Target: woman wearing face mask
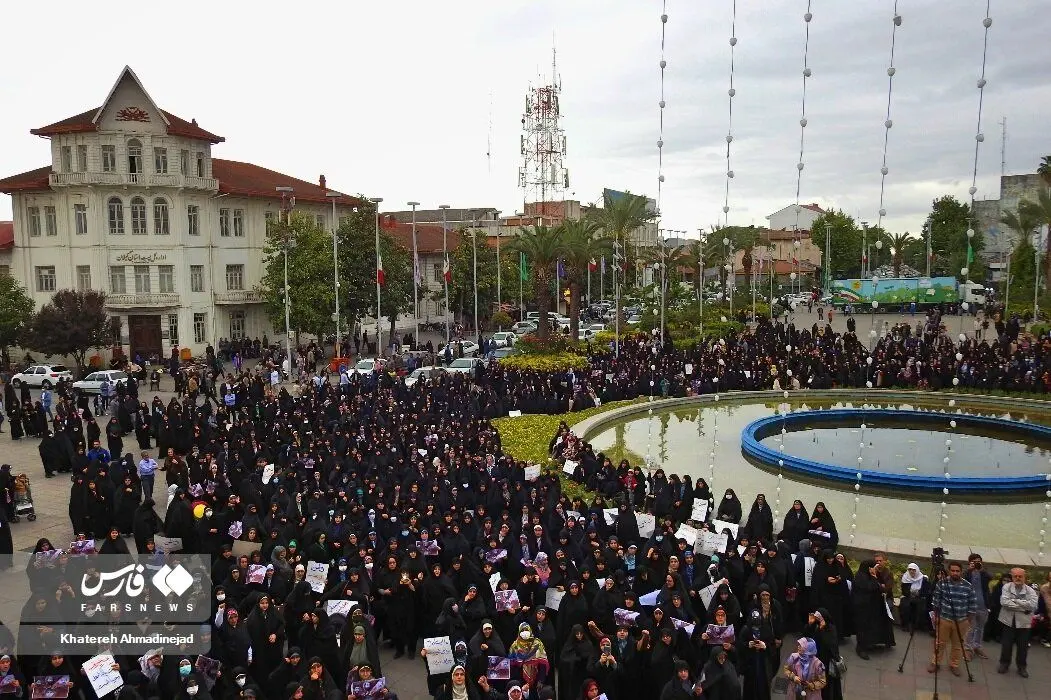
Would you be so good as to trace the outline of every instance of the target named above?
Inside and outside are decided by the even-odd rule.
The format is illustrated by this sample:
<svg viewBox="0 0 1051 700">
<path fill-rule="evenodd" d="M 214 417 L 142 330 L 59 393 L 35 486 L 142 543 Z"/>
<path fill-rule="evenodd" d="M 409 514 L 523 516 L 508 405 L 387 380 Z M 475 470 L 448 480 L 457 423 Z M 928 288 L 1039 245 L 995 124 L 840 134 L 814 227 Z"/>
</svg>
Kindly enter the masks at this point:
<svg viewBox="0 0 1051 700">
<path fill-rule="evenodd" d="M 518 636 L 510 646 L 508 657 L 511 661 L 513 678 L 518 672 L 524 684 L 533 687 L 542 682 L 547 675 L 549 667 L 547 651 L 542 641 L 534 635 L 530 625 L 526 622 L 520 623 Z"/>
<path fill-rule="evenodd" d="M 733 489 L 726 489 L 723 500 L 718 505 L 716 519 L 735 524 L 740 523 L 742 516 L 742 506 Z"/>
<path fill-rule="evenodd" d="M 229 671 L 224 671 L 221 678 L 222 683 L 221 690 L 217 691 L 216 695 L 225 698 L 234 698 L 243 693 L 246 689 L 255 691 L 258 698 L 260 691 L 260 686 L 248 672 L 244 667 L 235 667 Z"/>
</svg>

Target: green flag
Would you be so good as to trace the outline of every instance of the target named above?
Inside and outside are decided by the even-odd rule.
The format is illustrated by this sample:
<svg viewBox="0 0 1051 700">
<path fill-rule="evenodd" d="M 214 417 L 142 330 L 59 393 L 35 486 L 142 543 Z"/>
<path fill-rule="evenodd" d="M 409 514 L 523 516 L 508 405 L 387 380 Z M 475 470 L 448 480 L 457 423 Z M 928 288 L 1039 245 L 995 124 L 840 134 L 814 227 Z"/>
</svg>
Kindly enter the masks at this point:
<svg viewBox="0 0 1051 700">
<path fill-rule="evenodd" d="M 966 257 L 968 267 L 973 263 L 974 257 L 973 253 L 973 249 L 969 241 L 968 243 L 967 254 L 967 259 Z"/>
<path fill-rule="evenodd" d="M 519 263 L 520 269 L 520 279 L 523 281 L 528 281 L 529 277 L 526 257 L 524 253 L 520 251 L 520 259 Z"/>
</svg>

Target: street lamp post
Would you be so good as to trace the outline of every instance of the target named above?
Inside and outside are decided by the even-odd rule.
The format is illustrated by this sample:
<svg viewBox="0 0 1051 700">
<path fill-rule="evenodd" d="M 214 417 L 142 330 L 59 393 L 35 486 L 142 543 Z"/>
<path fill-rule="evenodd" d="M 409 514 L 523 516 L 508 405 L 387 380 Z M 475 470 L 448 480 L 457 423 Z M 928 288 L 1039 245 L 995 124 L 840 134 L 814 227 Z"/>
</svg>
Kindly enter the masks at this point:
<svg viewBox="0 0 1051 700">
<path fill-rule="evenodd" d="M 282 201 L 281 210 L 284 228 L 283 233 L 284 283 L 285 338 L 286 360 L 288 364 L 287 376 L 291 379 L 292 372 L 290 313 L 290 293 L 288 281 L 288 252 L 293 242 L 290 220 L 291 210 L 294 206 L 294 198 L 290 196 L 295 189 L 289 186 L 277 186 L 276 191 L 280 192 Z"/>
<path fill-rule="evenodd" d="M 333 242 L 334 288 L 334 311 L 333 318 L 335 322 L 334 358 L 338 358 L 341 354 L 340 347 L 340 290 L 338 256 L 338 240 L 336 220 L 336 199 L 340 197 L 340 193 L 332 192 L 327 192 L 326 195 L 330 199 L 332 206 L 332 214 L 331 227 Z"/>
<path fill-rule="evenodd" d="M 451 205 L 443 204 L 438 206 L 442 213 L 443 253 L 443 279 L 445 303 L 444 304 L 446 335 L 446 346 L 450 341 L 449 298 L 449 289 L 447 268 L 449 267 L 447 244 L 447 211 Z"/>
<path fill-rule="evenodd" d="M 413 281 L 414 303 L 414 315 L 415 321 L 414 344 L 419 347 L 419 301 L 418 288 L 421 273 L 419 259 L 417 241 L 416 216 L 416 208 L 420 203 L 416 201 L 410 201 L 406 203 L 412 207 L 412 234 L 413 256 Z"/>
<path fill-rule="evenodd" d="M 472 256 L 474 299 L 474 330 L 477 337 L 476 341 L 481 347 L 481 336 L 479 323 L 478 304 L 478 281 L 477 276 L 478 272 L 477 263 L 477 238 L 478 230 L 476 221 L 476 225 L 472 232 Z"/>
<path fill-rule="evenodd" d="M 375 245 L 376 267 L 375 279 L 376 293 L 376 340 L 377 356 L 381 356 L 383 351 L 381 317 L 381 290 L 380 277 L 379 273 L 381 269 L 382 261 L 380 254 L 379 219 L 379 205 L 383 200 L 383 198 L 378 197 L 368 198 L 375 206 Z"/>
<path fill-rule="evenodd" d="M 827 295 L 831 293 L 831 276 L 830 266 L 831 262 L 830 249 L 830 237 L 832 227 L 830 223 L 825 223 L 825 230 L 826 236 L 825 255 L 823 265 L 825 273 L 825 287 L 824 294 Z"/>
<path fill-rule="evenodd" d="M 703 229 L 698 229 L 699 233 L 698 256 L 698 288 L 699 330 L 703 338 L 703 308 L 704 286 L 704 273 L 703 250 L 706 240 Z"/>
</svg>

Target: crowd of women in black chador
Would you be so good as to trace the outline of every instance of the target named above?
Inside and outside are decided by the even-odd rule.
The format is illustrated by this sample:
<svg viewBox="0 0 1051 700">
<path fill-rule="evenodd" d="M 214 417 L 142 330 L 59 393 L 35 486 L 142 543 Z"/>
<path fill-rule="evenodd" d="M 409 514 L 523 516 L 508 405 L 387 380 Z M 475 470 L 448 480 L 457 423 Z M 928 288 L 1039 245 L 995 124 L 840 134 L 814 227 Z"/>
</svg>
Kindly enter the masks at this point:
<svg viewBox="0 0 1051 700">
<path fill-rule="evenodd" d="M 69 512 L 75 533 L 119 553 L 122 534 L 132 533 L 137 557 L 157 558 L 154 536 L 181 537 L 185 550 L 211 555 L 215 622 L 206 628 L 223 669 L 221 681 L 178 671 L 195 660 L 171 649 L 151 661 L 119 658 L 130 688 L 142 696 L 183 697 L 192 686 L 200 697 L 327 697 L 348 678 L 380 676 L 378 645 L 388 641 L 398 655 L 417 653 L 423 638 L 450 635 L 456 662 L 468 670 L 428 678 L 436 698 L 491 700 L 500 682 L 479 684 L 484 657 L 502 650 L 512 661 L 512 683 L 530 685 L 530 696 L 652 698 L 684 690 L 670 682 L 684 663 L 689 681 L 703 677 L 705 697 L 768 697 L 785 635 L 806 630 L 826 667 L 837 657 L 840 640 L 856 634 L 859 652 L 894 642 L 882 622 L 887 591 L 877 566 L 854 572 L 839 553 L 837 524 L 822 502 L 809 511 L 798 500 L 779 524 L 761 493 L 747 509 L 732 489 L 714 495 L 703 478 L 645 472 L 623 461 L 617 466 L 563 429 L 549 443 L 553 455 L 579 462 L 574 477 L 597 492 L 588 502 L 568 498 L 550 474 L 526 482 L 524 466 L 505 453 L 491 419 L 512 411 L 561 412 L 658 391 L 675 394 L 767 387 L 789 376 L 807 386 L 937 386 L 953 379 L 1009 388 L 1043 384 L 1044 346 L 1036 343 L 954 342 L 929 327 L 891 329 L 870 352 L 852 333 L 836 334 L 828 327 L 806 330 L 763 321 L 755 331 L 687 350 L 657 347 L 648 337 L 626 341 L 619 350 L 592 347 L 587 371 L 543 372 L 491 366 L 472 375 L 442 374 L 411 386 L 387 374 L 352 375 L 348 383 L 306 383 L 301 395 L 272 390 L 260 372 L 247 371 L 221 381 L 218 404 L 202 397 L 139 402 L 136 385 L 118 389 L 116 413 L 99 427 L 87 400 L 62 389 L 40 451 L 46 467 L 72 471 Z M 722 552 L 702 556 L 673 535 L 698 500 L 710 502 L 709 516 L 741 525 L 738 537 Z M 132 434 L 139 449 L 156 449 L 172 498 L 162 520 L 143 491 L 129 444 Z M 307 584 L 305 568 L 310 560 L 331 564 L 321 593 Z M 709 623 L 734 626 L 736 641 L 709 645 L 703 636 Z M 356 600 L 350 620 L 326 614 L 328 600 Z M 657 518 L 654 533 L 642 535 L 634 511 L 648 511 Z M 64 660 L 17 658 L 27 673 Z M 514 590 L 518 603 L 496 608 L 497 590 Z M 557 610 L 546 608 L 552 588 L 564 595 Z M 826 698 L 840 697 L 838 678 L 821 691 Z M 34 591 L 50 606 L 58 591 Z M 717 587 L 709 604 L 701 599 L 709 585 Z M 646 594 L 656 594 L 656 606 L 639 604 Z M 66 566 L 62 557 L 41 566 Z M 247 684 L 235 685 L 240 668 Z M 610 524 L 606 507 L 618 509 Z"/>
</svg>

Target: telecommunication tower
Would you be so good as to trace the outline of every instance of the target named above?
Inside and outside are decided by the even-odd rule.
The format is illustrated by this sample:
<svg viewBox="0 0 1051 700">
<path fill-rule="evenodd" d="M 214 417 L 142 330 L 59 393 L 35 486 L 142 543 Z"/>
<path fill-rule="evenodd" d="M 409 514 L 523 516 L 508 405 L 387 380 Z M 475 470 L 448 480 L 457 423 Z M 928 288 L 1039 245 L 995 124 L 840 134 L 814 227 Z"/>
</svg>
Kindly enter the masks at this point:
<svg viewBox="0 0 1051 700">
<path fill-rule="evenodd" d="M 551 81 L 545 85 L 530 85 L 526 97 L 526 108 L 521 120 L 520 150 L 522 158 L 522 165 L 519 170 L 519 186 L 523 189 L 524 201 L 542 202 L 562 200 L 569 185 L 569 172 L 563 165 L 563 159 L 566 154 L 566 140 L 564 132 L 559 123 L 561 117 L 560 106 L 561 85 L 557 71 L 555 52 L 553 48 Z"/>
</svg>

